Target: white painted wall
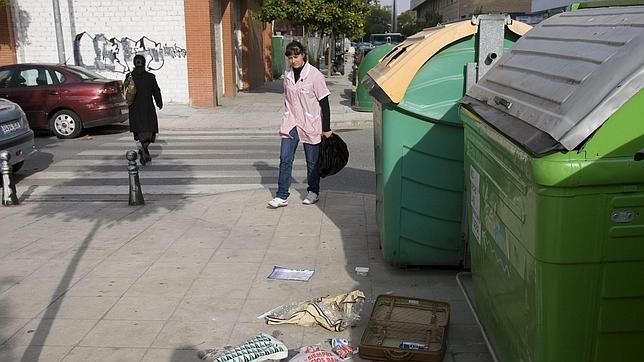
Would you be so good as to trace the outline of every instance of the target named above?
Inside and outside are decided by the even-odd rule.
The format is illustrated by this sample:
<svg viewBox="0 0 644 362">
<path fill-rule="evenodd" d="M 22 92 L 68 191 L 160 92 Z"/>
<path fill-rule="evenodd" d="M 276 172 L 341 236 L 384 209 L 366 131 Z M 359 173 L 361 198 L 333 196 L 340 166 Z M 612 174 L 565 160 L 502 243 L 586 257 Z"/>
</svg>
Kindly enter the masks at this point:
<svg viewBox="0 0 644 362">
<path fill-rule="evenodd" d="M 184 5 L 182 0 L 138 0 L 134 1 L 112 0 L 59 0 L 66 58 L 68 64 L 74 64 L 73 40 L 75 34 L 86 32 L 93 37 L 102 33 L 107 38 L 119 39 L 126 37 L 137 40 L 144 36 L 169 47 L 177 46 L 186 49 L 184 13 Z M 52 1 L 46 0 L 12 0 L 12 9 L 16 33 L 18 63 L 39 62 L 58 63 L 58 55 Z M 165 62 L 159 70 L 151 71 L 155 74 L 166 103 L 188 103 L 188 83 L 186 58 L 163 55 Z M 84 36 L 81 45 L 81 55 L 85 64 L 93 67 L 96 55 L 91 38 Z M 101 61 L 115 68 L 96 71 L 109 78 L 124 80 L 123 67 L 101 56 Z M 117 57 L 123 62 L 123 48 Z M 150 64 L 156 69 L 161 62 Z M 146 46 L 153 47 L 153 43 L 146 41 Z M 127 65 L 132 66 L 131 56 Z"/>
</svg>

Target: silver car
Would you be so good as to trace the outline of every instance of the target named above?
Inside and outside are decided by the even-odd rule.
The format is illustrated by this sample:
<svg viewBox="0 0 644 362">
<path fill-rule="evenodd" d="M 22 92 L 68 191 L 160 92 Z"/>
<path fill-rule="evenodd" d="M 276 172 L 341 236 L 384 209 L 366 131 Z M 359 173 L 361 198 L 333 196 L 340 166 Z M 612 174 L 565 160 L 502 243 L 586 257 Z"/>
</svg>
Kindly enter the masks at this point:
<svg viewBox="0 0 644 362">
<path fill-rule="evenodd" d="M 34 133 L 30 128 L 26 116 L 20 106 L 8 100 L 0 98 L 0 151 L 7 151 L 11 154 L 10 163 L 13 167 L 14 172 L 18 171 L 22 166 L 25 160 L 36 152 L 34 144 Z"/>
</svg>

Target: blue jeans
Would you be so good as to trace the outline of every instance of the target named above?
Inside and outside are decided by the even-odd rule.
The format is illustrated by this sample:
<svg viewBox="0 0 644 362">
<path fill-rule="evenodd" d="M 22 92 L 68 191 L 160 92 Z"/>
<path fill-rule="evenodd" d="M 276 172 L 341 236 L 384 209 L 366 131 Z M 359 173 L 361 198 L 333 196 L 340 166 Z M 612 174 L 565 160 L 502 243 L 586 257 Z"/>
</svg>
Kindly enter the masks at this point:
<svg viewBox="0 0 644 362">
<path fill-rule="evenodd" d="M 289 132 L 290 138 L 281 138 L 280 160 L 278 182 L 278 188 L 276 196 L 285 200 L 290 196 L 289 189 L 291 184 L 292 174 L 292 168 L 296 149 L 299 142 L 299 138 L 296 126 Z M 304 143 L 304 148 L 307 166 L 307 178 L 308 186 L 307 191 L 319 194 L 319 190 L 320 176 L 318 175 L 317 162 L 319 150 L 319 144 L 310 144 Z"/>
</svg>

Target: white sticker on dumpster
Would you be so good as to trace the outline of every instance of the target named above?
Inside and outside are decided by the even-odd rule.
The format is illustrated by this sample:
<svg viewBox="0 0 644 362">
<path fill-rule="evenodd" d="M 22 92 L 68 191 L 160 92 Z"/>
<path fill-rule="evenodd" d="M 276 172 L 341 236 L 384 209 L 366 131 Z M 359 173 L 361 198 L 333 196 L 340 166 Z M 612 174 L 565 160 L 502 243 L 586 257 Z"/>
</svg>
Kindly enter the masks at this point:
<svg viewBox="0 0 644 362">
<path fill-rule="evenodd" d="M 479 193 L 480 175 L 474 168 L 471 164 L 470 166 L 470 200 L 472 212 L 471 222 L 471 226 L 472 232 L 477 240 L 480 245 L 481 237 L 480 209 L 480 191 Z"/>
</svg>

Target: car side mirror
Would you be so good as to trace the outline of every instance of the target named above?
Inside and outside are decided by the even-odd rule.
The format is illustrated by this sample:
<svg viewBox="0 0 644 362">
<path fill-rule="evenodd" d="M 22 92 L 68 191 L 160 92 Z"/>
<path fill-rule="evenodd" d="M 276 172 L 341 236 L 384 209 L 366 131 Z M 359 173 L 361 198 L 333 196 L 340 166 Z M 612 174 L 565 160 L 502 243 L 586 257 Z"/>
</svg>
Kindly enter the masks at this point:
<svg viewBox="0 0 644 362">
<path fill-rule="evenodd" d="M 634 161 L 637 161 L 644 160 L 644 147 L 637 152 L 635 153 L 634 157 Z"/>
</svg>

